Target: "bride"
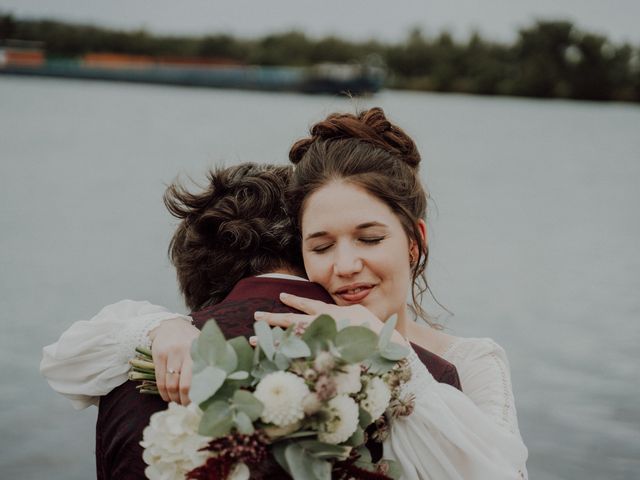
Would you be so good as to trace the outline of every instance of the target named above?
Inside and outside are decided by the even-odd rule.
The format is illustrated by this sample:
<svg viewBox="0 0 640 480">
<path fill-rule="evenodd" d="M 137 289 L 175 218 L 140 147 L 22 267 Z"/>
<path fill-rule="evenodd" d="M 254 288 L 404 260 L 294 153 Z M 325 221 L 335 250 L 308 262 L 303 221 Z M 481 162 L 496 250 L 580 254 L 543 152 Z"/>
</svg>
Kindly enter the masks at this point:
<svg viewBox="0 0 640 480">
<path fill-rule="evenodd" d="M 409 357 L 413 375 L 407 387 L 415 396 L 414 410 L 410 416 L 396 420 L 384 445 L 385 457 L 399 460 L 405 479 L 525 479 L 527 451 L 519 433 L 507 359 L 504 350 L 490 339 L 462 338 L 449 335 L 432 325 L 419 307 L 420 292 L 425 289 L 424 274 L 428 254 L 426 230 L 426 195 L 419 179 L 420 156 L 412 139 L 386 118 L 382 110 L 375 108 L 356 115 L 333 114 L 312 127 L 310 137 L 299 141 L 291 148 L 290 159 L 295 165 L 288 201 L 289 212 L 299 231 L 305 268 L 308 279 L 323 286 L 337 305 L 290 295 L 281 298 L 284 303 L 307 314 L 256 312 L 256 319 L 263 319 L 274 325 L 287 325 L 325 312 L 339 318 L 369 318 L 371 328 L 380 329 L 383 321 L 396 314 L 398 341 L 410 338 L 413 343 L 442 357 L 455 365 L 460 376 L 463 392 L 437 382 L 412 352 Z M 195 334 L 189 324 L 160 308 L 142 304 L 131 304 L 127 312 L 110 311 L 108 306 L 93 322 L 83 324 L 83 334 L 91 338 L 91 324 L 106 324 L 131 327 L 118 341 L 90 342 L 86 351 L 75 350 L 74 354 L 104 359 L 104 351 L 131 349 L 131 339 L 137 340 L 151 330 L 156 353 L 156 341 L 167 353 L 158 358 L 159 371 L 166 372 L 163 398 L 187 402 L 178 392 L 188 384 L 189 370 L 188 345 Z M 72 371 L 73 359 L 59 344 L 45 347 L 42 370 L 54 388 L 71 392 L 79 402 L 101 393 L 90 380 Z M 93 366 L 104 371 L 122 369 L 122 354 L 115 363 Z M 62 337 L 81 339 L 72 328 Z M 411 308 L 405 301 L 410 293 L 412 298 Z"/>
</svg>

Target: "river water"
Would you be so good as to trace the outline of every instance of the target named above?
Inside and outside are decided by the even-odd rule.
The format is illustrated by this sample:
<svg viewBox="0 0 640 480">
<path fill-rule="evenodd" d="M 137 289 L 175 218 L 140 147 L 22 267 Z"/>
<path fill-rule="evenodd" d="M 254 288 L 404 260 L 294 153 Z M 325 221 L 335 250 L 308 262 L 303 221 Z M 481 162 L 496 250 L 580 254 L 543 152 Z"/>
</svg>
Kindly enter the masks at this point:
<svg viewBox="0 0 640 480">
<path fill-rule="evenodd" d="M 454 335 L 493 337 L 509 354 L 522 434 L 530 450 L 529 472 L 535 480 L 632 479 L 640 472 L 640 347 L 640 186 L 640 107 L 633 105 L 495 98 L 386 91 L 372 98 L 355 100 L 332 97 L 0 77 L 0 379 L 0 478 L 78 480 L 94 477 L 94 427 L 96 408 L 75 412 L 67 401 L 50 390 L 38 371 L 42 346 L 53 341 L 73 321 L 88 318 L 104 305 L 123 298 L 144 299 L 184 312 L 166 250 L 174 223 L 160 202 L 164 187 L 179 174 L 199 179 L 210 165 L 246 161 L 285 163 L 289 145 L 313 123 L 332 111 L 379 105 L 417 140 L 423 156 L 423 174 L 432 198 L 428 225 L 431 249 L 429 279 L 438 300 L 455 314 L 451 316 L 431 302 L 427 306 Z"/>
</svg>

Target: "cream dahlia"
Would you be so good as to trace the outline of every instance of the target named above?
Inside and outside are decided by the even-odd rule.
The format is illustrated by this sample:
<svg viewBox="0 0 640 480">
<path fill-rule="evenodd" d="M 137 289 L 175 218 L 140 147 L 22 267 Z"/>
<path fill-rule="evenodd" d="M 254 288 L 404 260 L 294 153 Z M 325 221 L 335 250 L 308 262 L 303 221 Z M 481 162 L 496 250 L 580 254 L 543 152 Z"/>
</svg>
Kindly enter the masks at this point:
<svg viewBox="0 0 640 480">
<path fill-rule="evenodd" d="M 360 382 L 361 369 L 359 364 L 351 364 L 343 367 L 344 372 L 339 373 L 335 376 L 335 380 L 337 387 L 337 394 L 349 394 L 358 393 L 361 388 L 361 380 Z"/>
<path fill-rule="evenodd" d="M 364 392 L 366 396 L 360 403 L 361 407 L 369 413 L 374 421 L 383 414 L 389 403 L 391 398 L 391 393 L 386 383 L 380 377 L 373 377 L 368 381 Z"/>
<path fill-rule="evenodd" d="M 305 396 L 309 393 L 309 389 L 302 378 L 290 372 L 278 371 L 265 376 L 260 382 L 255 389 L 254 396 L 263 403 L 264 407 L 261 418 L 263 422 L 273 424 L 282 427 L 289 425 L 304 417 L 303 403 L 302 402 Z"/>
<path fill-rule="evenodd" d="M 338 395 L 330 400 L 326 408 L 329 418 L 325 425 L 326 431 L 318 433 L 318 439 L 326 443 L 337 444 L 344 442 L 355 432 L 358 425 L 358 406 L 352 398 L 346 395 Z"/>
</svg>

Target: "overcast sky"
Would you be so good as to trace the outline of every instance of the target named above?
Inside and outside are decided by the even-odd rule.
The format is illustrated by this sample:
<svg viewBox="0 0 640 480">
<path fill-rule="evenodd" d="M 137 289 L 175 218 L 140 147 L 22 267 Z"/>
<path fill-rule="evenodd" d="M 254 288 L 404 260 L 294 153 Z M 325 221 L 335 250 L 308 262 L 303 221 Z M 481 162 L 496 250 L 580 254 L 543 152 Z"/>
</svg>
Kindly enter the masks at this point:
<svg viewBox="0 0 640 480">
<path fill-rule="evenodd" d="M 628 41 L 640 45 L 640 0 L 357 0 L 325 0 L 321 1 L 297 0 L 0 0 L 0 11 L 12 13 L 20 17 L 46 17 L 126 28 L 144 28 L 155 32 L 185 34 L 199 34 L 209 32 L 225 32 L 245 36 L 251 36 L 297 28 L 314 36 L 334 34 L 354 39 L 378 38 L 382 40 L 401 40 L 410 28 L 418 25 L 427 33 L 434 34 L 446 28 L 459 38 L 466 38 L 474 28 L 489 38 L 507 41 L 513 39 L 518 28 L 529 24 L 536 18 L 568 19 L 585 29 L 605 34 L 614 41 Z"/>
</svg>

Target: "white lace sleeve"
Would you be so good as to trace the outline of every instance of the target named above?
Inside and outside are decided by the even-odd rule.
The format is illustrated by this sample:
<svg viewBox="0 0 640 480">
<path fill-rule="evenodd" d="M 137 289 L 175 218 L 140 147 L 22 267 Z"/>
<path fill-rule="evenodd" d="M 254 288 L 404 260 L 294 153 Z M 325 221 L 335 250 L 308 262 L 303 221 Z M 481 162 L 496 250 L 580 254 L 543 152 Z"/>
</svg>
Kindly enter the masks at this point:
<svg viewBox="0 0 640 480">
<path fill-rule="evenodd" d="M 397 460 L 403 468 L 403 480 L 433 479 L 442 480 L 503 480 L 517 480 L 526 477 L 527 450 L 517 430 L 517 422 L 512 429 L 503 419 L 504 405 L 513 401 L 509 378 L 502 375 L 503 366 L 508 373 L 508 366 L 500 364 L 500 358 L 484 355 L 468 360 L 478 367 L 467 372 L 466 363 L 462 368 L 457 365 L 464 393 L 448 385 L 436 382 L 413 351 L 408 358 L 413 372 L 411 381 L 405 385 L 403 393 L 415 395 L 415 406 L 412 415 L 391 421 L 391 433 L 384 446 L 385 457 Z M 505 384 L 509 393 L 505 399 Z"/>
<path fill-rule="evenodd" d="M 40 365 L 40 371 L 54 390 L 69 398 L 76 409 L 81 409 L 98 402 L 98 397 L 106 394 L 126 381 L 129 368 L 128 362 L 135 354 L 134 350 L 139 345 L 149 346 L 148 332 L 165 320 L 183 318 L 190 321 L 190 317 L 170 312 L 162 307 L 146 302 L 124 300 L 101 309 L 98 314 L 88 321 L 78 321 L 62 334 L 58 341 L 43 348 L 43 358 Z"/>
</svg>

